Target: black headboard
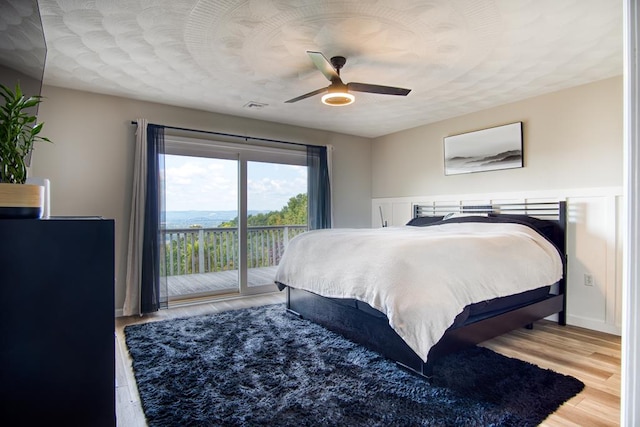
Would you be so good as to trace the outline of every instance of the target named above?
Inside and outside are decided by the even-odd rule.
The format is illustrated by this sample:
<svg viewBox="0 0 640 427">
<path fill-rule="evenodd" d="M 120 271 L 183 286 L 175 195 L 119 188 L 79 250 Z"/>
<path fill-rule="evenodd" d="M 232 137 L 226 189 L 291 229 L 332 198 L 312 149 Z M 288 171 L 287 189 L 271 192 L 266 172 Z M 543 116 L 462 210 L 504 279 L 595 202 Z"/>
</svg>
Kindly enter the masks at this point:
<svg viewBox="0 0 640 427">
<path fill-rule="evenodd" d="M 553 223 L 553 230 L 543 232 L 558 248 L 562 254 L 566 254 L 566 224 L 567 218 L 566 205 L 566 201 L 546 202 L 531 202 L 494 203 L 485 205 L 466 205 L 462 204 L 456 205 L 451 204 L 447 205 L 443 205 L 435 203 L 425 204 L 415 204 L 413 207 L 413 217 L 434 216 L 443 216 L 449 213 L 464 213 L 524 215 Z"/>
</svg>

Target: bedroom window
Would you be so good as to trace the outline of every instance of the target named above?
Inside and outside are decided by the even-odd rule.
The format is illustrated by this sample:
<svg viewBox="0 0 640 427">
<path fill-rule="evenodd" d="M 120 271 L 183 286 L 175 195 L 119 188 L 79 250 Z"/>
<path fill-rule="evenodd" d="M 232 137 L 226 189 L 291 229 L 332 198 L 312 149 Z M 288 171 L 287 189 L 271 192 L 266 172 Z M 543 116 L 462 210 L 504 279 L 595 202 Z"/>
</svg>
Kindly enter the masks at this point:
<svg viewBox="0 0 640 427">
<path fill-rule="evenodd" d="M 307 177 L 306 152 L 300 149 L 269 148 L 219 142 L 206 141 L 166 136 L 165 168 L 164 221 L 161 228 L 161 239 L 165 244 L 164 264 L 161 272 L 166 278 L 169 306 L 194 300 L 232 294 L 246 295 L 275 291 L 273 281 L 278 263 L 289 239 L 307 230 Z"/>
</svg>

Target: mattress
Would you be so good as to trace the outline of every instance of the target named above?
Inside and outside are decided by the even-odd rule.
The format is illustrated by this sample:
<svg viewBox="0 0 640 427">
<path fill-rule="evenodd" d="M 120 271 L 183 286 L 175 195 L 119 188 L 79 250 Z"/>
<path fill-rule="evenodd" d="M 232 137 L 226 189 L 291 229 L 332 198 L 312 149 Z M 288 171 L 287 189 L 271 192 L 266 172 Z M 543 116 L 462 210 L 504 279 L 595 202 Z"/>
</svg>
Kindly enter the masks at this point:
<svg viewBox="0 0 640 427">
<path fill-rule="evenodd" d="M 505 302 L 491 300 L 551 286 L 563 277 L 563 264 L 559 252 L 548 240 L 532 229 L 521 224 L 463 222 L 426 227 L 402 227 L 383 229 L 348 229 L 316 230 L 297 236 L 290 241 L 276 273 L 276 283 L 308 291 L 326 297 L 356 300 L 356 306 L 360 301 L 386 315 L 389 324 L 425 362 L 430 349 L 455 322 L 499 308 Z"/>
</svg>

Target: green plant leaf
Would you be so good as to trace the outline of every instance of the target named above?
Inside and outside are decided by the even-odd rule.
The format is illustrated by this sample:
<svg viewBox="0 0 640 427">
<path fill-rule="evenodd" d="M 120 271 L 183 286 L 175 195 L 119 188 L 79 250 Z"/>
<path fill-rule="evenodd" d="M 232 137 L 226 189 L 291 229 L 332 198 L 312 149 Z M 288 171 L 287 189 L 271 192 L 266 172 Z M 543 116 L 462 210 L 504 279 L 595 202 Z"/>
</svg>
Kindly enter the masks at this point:
<svg viewBox="0 0 640 427">
<path fill-rule="evenodd" d="M 23 102 L 24 109 L 25 108 L 27 108 L 32 107 L 39 104 L 41 101 L 39 97 L 31 97 Z"/>
<path fill-rule="evenodd" d="M 39 141 L 52 142 L 47 138 L 39 135 L 43 128 L 43 123 L 36 123 L 37 117 L 26 111 L 42 102 L 42 96 L 24 97 L 19 84 L 16 84 L 15 91 L 11 91 L 8 87 L 0 84 L 0 96 L 4 102 L 0 107 L 0 182 L 9 183 L 25 183 L 27 176 L 27 169 L 24 161 L 33 148 L 34 142 Z"/>
</svg>

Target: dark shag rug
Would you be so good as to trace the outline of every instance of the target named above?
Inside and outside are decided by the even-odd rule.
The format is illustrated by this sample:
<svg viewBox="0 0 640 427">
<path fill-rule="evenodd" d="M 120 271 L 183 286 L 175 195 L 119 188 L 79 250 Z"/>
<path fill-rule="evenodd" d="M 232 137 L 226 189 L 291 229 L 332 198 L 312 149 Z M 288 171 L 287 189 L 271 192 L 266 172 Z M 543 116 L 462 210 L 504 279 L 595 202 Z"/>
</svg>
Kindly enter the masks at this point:
<svg viewBox="0 0 640 427">
<path fill-rule="evenodd" d="M 477 426 L 536 426 L 567 400 L 582 390 L 585 385 L 576 379 L 477 347 L 446 357 L 434 367 L 434 376 L 430 381 L 402 369 L 392 362 L 317 325 L 287 313 L 283 305 L 274 305 L 181 319 L 126 326 L 125 333 L 142 404 L 149 426 Z"/>
</svg>

